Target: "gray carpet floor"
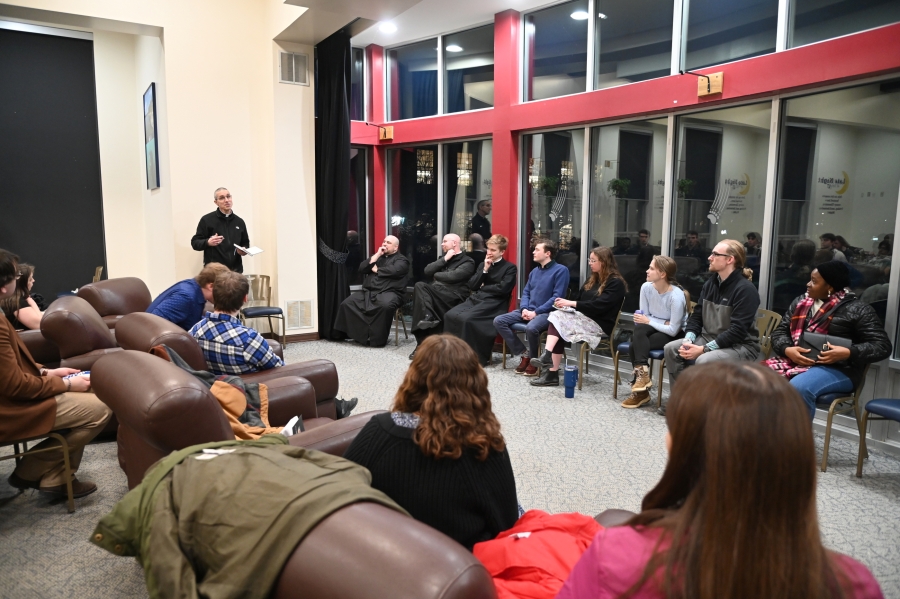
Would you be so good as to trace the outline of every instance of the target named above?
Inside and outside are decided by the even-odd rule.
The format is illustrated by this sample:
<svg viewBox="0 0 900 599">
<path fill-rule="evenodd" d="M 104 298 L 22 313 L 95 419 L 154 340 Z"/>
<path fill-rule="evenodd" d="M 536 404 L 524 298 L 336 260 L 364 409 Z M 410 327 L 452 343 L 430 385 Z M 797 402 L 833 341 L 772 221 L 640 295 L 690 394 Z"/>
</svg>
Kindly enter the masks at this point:
<svg viewBox="0 0 900 599">
<path fill-rule="evenodd" d="M 498 353 L 494 365 L 487 368 L 494 409 L 501 423 L 515 471 L 519 500 L 526 509 L 594 514 L 611 507 L 638 510 L 643 495 L 657 483 L 665 465 L 665 422 L 650 405 L 638 410 L 623 410 L 612 397 L 612 373 L 593 370 L 574 399 L 564 399 L 563 388 L 531 388 L 526 378 L 500 368 Z M 88 446 L 79 476 L 99 483 L 97 493 L 78 501 L 75 514 L 67 514 L 64 503 L 51 503 L 35 492 L 18 493 L 5 482 L 13 467 L 12 460 L 0 462 L 0 598 L 21 599 L 145 597 L 143 572 L 134 559 L 112 556 L 87 541 L 97 522 L 126 493 L 126 480 L 117 463 L 115 442 Z M 874 451 L 865 465 L 863 479 L 855 478 L 856 444 L 836 437 L 832 440 L 828 472 L 819 474 L 818 503 L 820 524 L 826 546 L 859 559 L 873 571 L 887 597 L 900 599 L 900 520 L 900 460 Z M 388 408 L 406 370 L 413 341 L 401 339 L 400 347 L 364 348 L 353 343 L 317 342 L 291 344 L 286 351 L 287 362 L 327 357 L 338 365 L 343 398 L 360 397 L 359 411 Z M 820 455 L 824 439 L 817 434 L 816 443 Z"/>
</svg>

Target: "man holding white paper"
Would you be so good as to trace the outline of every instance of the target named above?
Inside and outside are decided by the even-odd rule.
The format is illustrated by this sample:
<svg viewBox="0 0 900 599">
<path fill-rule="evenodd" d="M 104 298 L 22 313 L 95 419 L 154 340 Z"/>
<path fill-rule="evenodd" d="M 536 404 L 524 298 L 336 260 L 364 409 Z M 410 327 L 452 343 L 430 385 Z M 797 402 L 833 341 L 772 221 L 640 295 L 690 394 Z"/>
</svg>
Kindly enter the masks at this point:
<svg viewBox="0 0 900 599">
<path fill-rule="evenodd" d="M 241 256 L 246 255 L 244 251 L 237 249 L 236 245 L 246 248 L 250 246 L 248 233 L 245 222 L 232 211 L 233 203 L 232 196 L 227 188 L 221 187 L 214 192 L 214 199 L 217 209 L 201 218 L 195 234 L 191 240 L 192 249 L 204 252 L 203 260 L 204 266 L 211 262 L 217 262 L 225 265 L 231 270 L 239 273 L 243 273 L 243 268 Z"/>
</svg>

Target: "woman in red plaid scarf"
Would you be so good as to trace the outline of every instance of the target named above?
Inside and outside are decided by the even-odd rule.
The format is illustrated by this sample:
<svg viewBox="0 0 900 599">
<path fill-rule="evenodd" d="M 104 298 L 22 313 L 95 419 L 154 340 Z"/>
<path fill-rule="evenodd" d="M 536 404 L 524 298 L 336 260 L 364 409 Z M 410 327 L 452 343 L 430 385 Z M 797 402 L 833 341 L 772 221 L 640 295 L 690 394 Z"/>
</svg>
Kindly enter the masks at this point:
<svg viewBox="0 0 900 599">
<path fill-rule="evenodd" d="M 806 293 L 793 301 L 780 324 L 772 334 L 773 351 L 778 356 L 765 360 L 765 365 L 786 377 L 802 396 L 809 409 L 811 419 L 815 416 L 817 396 L 835 392 L 850 393 L 862 382 L 862 375 L 866 365 L 887 358 L 891 351 L 891 344 L 880 321 L 871 306 L 860 301 L 855 294 L 849 291 L 850 273 L 847 264 L 837 261 L 830 261 L 818 265 L 811 273 Z M 812 350 L 802 347 L 801 340 L 804 332 L 823 334 L 848 339 L 852 342 L 849 348 L 827 343 L 827 349 L 820 352 L 816 361 L 806 356 Z"/>
</svg>

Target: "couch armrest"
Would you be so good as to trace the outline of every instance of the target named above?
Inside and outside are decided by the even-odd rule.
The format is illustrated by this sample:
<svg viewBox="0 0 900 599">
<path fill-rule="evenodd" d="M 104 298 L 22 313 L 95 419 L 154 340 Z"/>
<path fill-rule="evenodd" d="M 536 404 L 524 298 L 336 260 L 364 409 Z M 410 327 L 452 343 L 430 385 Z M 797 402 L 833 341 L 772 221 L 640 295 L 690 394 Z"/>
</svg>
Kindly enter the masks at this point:
<svg viewBox="0 0 900 599">
<path fill-rule="evenodd" d="M 333 362 L 323 359 L 318 359 L 292 364 L 255 373 L 242 375 L 241 378 L 248 382 L 266 383 L 270 380 L 277 378 L 289 376 L 298 376 L 306 379 L 314 386 L 317 402 L 333 399 L 337 396 L 339 386 L 337 370 Z"/>
<path fill-rule="evenodd" d="M 61 359 L 58 347 L 43 335 L 39 329 L 18 332 L 18 334 L 28 349 L 35 361 L 46 367 L 51 368 L 57 367 Z"/>
<path fill-rule="evenodd" d="M 299 376 L 287 376 L 269 380 L 264 383 L 268 389 L 269 411 L 269 424 L 274 427 L 285 425 L 291 418 L 298 415 L 307 420 L 317 417 L 315 391 L 310 382 Z"/>
<path fill-rule="evenodd" d="M 382 410 L 376 410 L 355 415 L 293 435 L 289 440 L 290 445 L 313 449 L 341 457 L 358 433 L 374 416 L 386 412 Z"/>
<path fill-rule="evenodd" d="M 81 370 L 90 370 L 95 362 L 106 355 L 123 351 L 122 348 L 107 348 L 95 350 L 84 354 L 63 359 L 59 362 L 61 367 L 70 368 L 75 368 Z"/>
<path fill-rule="evenodd" d="M 277 340 L 273 339 L 267 339 L 266 341 L 272 350 L 279 358 L 284 359 L 283 348 L 281 344 Z"/>
</svg>

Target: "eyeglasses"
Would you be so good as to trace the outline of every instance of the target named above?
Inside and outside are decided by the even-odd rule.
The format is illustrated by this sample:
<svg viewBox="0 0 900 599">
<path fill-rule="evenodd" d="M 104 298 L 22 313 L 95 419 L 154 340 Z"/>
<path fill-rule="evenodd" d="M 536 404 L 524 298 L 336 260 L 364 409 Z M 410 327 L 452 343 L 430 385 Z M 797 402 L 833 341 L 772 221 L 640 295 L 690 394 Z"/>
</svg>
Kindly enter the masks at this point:
<svg viewBox="0 0 900 599">
<path fill-rule="evenodd" d="M 714 251 L 711 251 L 710 255 L 716 257 L 729 257 L 729 255 L 727 254 L 718 253 Z"/>
<path fill-rule="evenodd" d="M 228 195 L 218 197 L 217 200 L 218 201 L 222 201 L 228 199 L 232 199 L 232 197 L 229 193 Z"/>
<path fill-rule="evenodd" d="M 599 260 L 591 259 L 590 261 L 589 259 L 589 264 L 594 264 L 599 262 Z"/>
</svg>

